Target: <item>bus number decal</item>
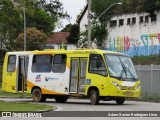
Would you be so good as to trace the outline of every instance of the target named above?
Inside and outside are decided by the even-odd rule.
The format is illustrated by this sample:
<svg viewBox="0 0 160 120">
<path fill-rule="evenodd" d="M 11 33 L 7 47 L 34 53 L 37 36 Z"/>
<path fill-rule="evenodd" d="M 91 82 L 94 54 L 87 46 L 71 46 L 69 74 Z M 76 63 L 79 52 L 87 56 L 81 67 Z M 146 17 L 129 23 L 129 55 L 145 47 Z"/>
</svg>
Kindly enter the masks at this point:
<svg viewBox="0 0 160 120">
<path fill-rule="evenodd" d="M 37 74 L 35 81 L 37 82 L 41 82 L 41 74 L 39 74 L 38 76 Z"/>
</svg>

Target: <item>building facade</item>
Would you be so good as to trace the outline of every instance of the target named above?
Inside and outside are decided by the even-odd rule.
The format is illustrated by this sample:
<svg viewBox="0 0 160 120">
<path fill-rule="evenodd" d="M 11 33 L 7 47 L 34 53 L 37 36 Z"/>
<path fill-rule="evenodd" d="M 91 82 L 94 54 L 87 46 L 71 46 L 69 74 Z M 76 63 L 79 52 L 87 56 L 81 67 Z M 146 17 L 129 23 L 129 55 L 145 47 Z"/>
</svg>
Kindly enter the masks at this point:
<svg viewBox="0 0 160 120">
<path fill-rule="evenodd" d="M 108 37 L 106 41 L 106 49 L 114 51 L 122 52 L 130 56 L 138 56 L 147 55 L 160 54 L 160 11 L 156 11 L 155 14 L 151 15 L 150 15 L 147 13 L 143 13 L 127 14 L 123 14 L 112 17 L 107 27 L 108 27 Z"/>
<path fill-rule="evenodd" d="M 88 14 L 88 4 L 84 9 L 80 17 L 77 21 L 80 29 L 80 33 L 84 32 L 86 30 L 88 23 L 88 16 L 87 18 Z"/>
<path fill-rule="evenodd" d="M 61 49 L 63 47 L 67 50 L 71 50 L 76 49 L 76 46 L 73 44 L 68 44 L 67 41 L 67 37 L 68 37 L 70 33 L 68 32 L 56 32 L 48 38 L 47 43 L 45 48 L 50 49 Z"/>
<path fill-rule="evenodd" d="M 124 14 L 120 14 L 113 17 L 111 19 L 107 27 L 108 31 L 108 36 L 105 41 L 106 41 L 105 45 L 105 49 L 108 50 L 120 52 L 124 53 L 130 56 L 145 56 L 149 55 L 160 54 L 160 11 L 156 11 L 154 14 L 150 15 L 150 14 L 145 12 L 143 13 L 137 13 L 131 14 L 133 13 Z M 87 25 L 88 7 L 86 6 L 83 12 L 78 21 L 80 29 L 80 32 L 82 32 L 86 30 Z"/>
</svg>

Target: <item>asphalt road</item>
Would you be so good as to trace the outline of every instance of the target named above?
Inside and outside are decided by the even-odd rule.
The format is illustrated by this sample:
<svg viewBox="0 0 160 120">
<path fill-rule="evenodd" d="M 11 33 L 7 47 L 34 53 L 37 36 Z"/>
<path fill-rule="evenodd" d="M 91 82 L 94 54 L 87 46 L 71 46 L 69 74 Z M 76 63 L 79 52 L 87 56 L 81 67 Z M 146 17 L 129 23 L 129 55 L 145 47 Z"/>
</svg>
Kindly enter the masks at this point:
<svg viewBox="0 0 160 120">
<path fill-rule="evenodd" d="M 136 120 L 159 120 L 160 118 L 160 117 L 118 117 L 107 117 L 108 113 L 108 112 L 113 111 L 117 111 L 127 116 L 123 111 L 129 111 L 129 115 L 132 111 L 136 111 L 136 113 L 144 114 L 146 114 L 141 111 L 150 111 L 151 113 L 154 111 L 160 111 L 160 103 L 147 102 L 135 101 L 125 101 L 124 105 L 117 105 L 115 101 L 101 101 L 99 105 L 91 105 L 89 100 L 87 99 L 70 99 L 65 103 L 57 103 L 53 100 L 55 99 L 46 99 L 48 100 L 44 103 L 38 103 L 41 104 L 45 104 L 52 105 L 57 107 L 56 112 L 55 111 L 47 112 L 42 113 L 42 116 L 59 116 L 57 117 L 49 117 L 37 118 L 37 119 L 38 120 L 44 120 L 42 119 L 49 120 L 53 119 L 58 120 L 69 120 L 74 119 L 79 120 L 83 119 L 92 120 L 109 120 L 107 119 L 116 120 L 129 120 L 127 119 Z M 2 100 L 14 102 L 32 102 L 32 99 L 18 99 L 4 98 L 0 98 L 0 100 Z M 107 115 L 102 117 L 96 117 L 99 114 L 103 113 L 103 116 L 105 113 L 103 112 L 98 112 L 100 111 L 105 111 L 106 113 Z M 70 116 L 74 116 L 78 115 L 78 117 L 66 117 L 66 113 L 67 114 Z M 12 120 L 14 119 L 8 118 L 7 119 L 8 120 Z M 86 115 L 91 116 L 89 117 L 85 117 Z M 91 113 L 89 111 L 96 111 Z M 17 120 L 17 118 L 13 118 L 16 120 Z M 93 115 L 94 117 L 90 117 Z M 28 118 L 24 118 L 22 119 L 26 119 Z M 34 117 L 33 120 L 36 119 Z M 79 112 L 80 114 L 80 115 L 78 114 Z M 4 118 L 0 118 L 1 119 L 3 119 Z M 68 111 L 73 111 L 71 112 Z M 77 111 L 82 111 L 80 112 Z M 19 117 L 18 119 L 20 119 Z M 65 111 L 67 112 L 64 112 Z M 6 120 L 6 117 L 5 119 Z"/>
</svg>

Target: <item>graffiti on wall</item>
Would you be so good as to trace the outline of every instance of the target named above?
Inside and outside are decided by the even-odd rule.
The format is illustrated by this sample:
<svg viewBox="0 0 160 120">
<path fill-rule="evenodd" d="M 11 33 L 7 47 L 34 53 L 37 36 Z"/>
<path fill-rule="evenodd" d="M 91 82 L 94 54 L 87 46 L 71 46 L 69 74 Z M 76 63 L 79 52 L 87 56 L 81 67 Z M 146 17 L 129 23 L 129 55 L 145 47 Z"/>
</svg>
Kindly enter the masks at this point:
<svg viewBox="0 0 160 120">
<path fill-rule="evenodd" d="M 131 56 L 143 55 L 158 54 L 160 53 L 160 33 L 155 33 L 157 34 L 143 34 L 141 35 L 139 40 L 137 39 L 130 38 L 129 36 L 118 36 L 111 39 L 110 37 L 109 44 L 109 50 L 120 52 L 126 53 L 127 54 Z"/>
<path fill-rule="evenodd" d="M 160 44 L 160 33 L 156 34 L 143 34 L 141 35 L 141 39 L 143 43 L 147 50 L 149 45 L 149 40 L 151 40 L 151 44 L 153 48 L 154 44 L 154 41 L 158 40 Z"/>
<path fill-rule="evenodd" d="M 127 36 L 117 36 L 117 40 L 115 37 L 113 41 L 112 41 L 111 37 L 109 42 L 110 44 L 110 45 L 109 49 L 113 51 L 123 52 L 126 51 L 127 51 L 131 48 L 129 47 L 135 46 L 139 46 L 142 44 L 136 39 L 131 39 Z"/>
</svg>

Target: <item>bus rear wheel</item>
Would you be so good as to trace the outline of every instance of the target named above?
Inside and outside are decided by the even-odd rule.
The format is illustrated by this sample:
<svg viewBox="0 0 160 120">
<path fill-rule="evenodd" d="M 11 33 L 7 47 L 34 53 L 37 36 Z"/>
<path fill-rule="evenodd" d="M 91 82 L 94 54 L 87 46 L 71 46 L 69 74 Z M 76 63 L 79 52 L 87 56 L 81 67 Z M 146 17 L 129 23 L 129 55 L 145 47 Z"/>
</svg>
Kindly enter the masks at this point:
<svg viewBox="0 0 160 120">
<path fill-rule="evenodd" d="M 120 98 L 116 98 L 116 102 L 118 105 L 122 105 L 124 103 L 125 99 L 125 97 L 118 97 Z"/>
<path fill-rule="evenodd" d="M 56 102 L 60 103 L 64 103 L 68 100 L 68 96 L 56 96 L 55 98 Z"/>
<path fill-rule="evenodd" d="M 99 94 L 98 90 L 91 90 L 90 93 L 90 100 L 92 105 L 96 105 L 99 104 Z"/>
<path fill-rule="evenodd" d="M 32 98 L 34 102 L 45 102 L 46 100 L 46 96 L 44 95 L 42 95 L 42 93 L 40 89 L 38 88 L 37 88 L 33 90 L 32 94 Z"/>
</svg>

